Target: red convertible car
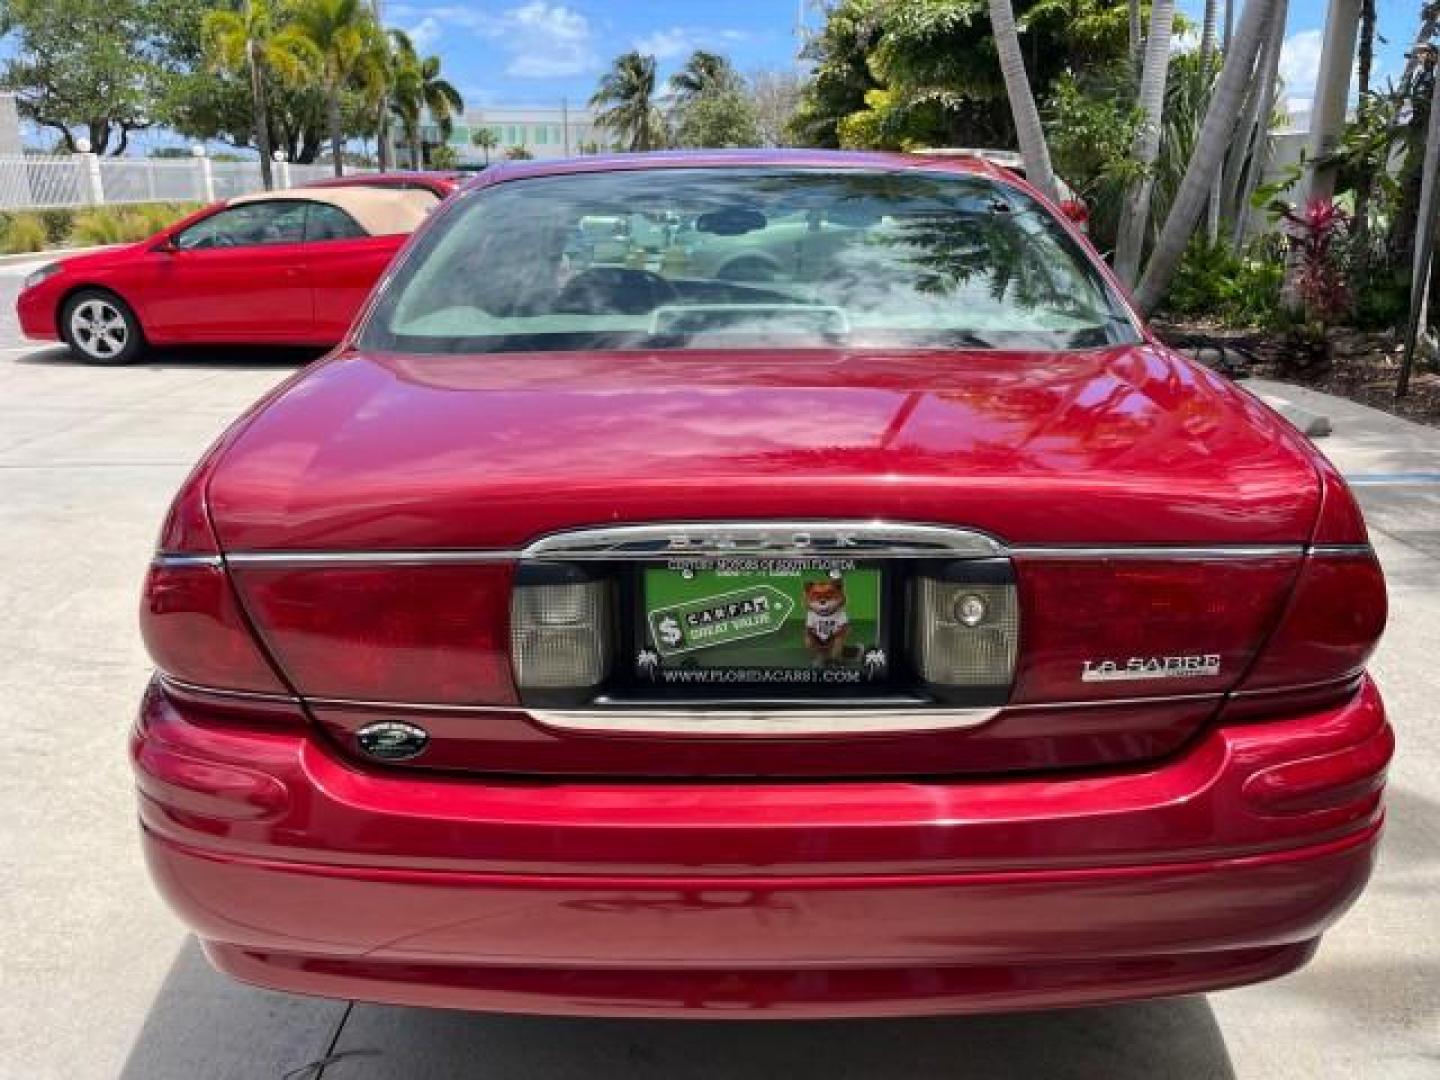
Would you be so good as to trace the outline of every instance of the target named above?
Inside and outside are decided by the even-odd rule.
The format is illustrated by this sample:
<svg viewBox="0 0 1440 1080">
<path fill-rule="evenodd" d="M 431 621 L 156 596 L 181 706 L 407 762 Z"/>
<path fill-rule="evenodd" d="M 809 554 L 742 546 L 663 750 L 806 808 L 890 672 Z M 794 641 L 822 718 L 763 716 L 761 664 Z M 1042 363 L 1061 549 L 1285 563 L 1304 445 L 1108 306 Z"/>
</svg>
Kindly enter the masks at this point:
<svg viewBox="0 0 1440 1080">
<path fill-rule="evenodd" d="M 982 162 L 858 154 L 743 152 L 504 164 L 446 203 L 424 227 L 338 350 L 276 390 L 223 435 L 177 494 L 144 588 L 142 631 L 157 668 L 131 743 L 152 877 L 222 971 L 263 986 L 317 995 L 479 1010 L 629 1016 L 838 1017 L 1036 1008 L 1189 993 L 1249 983 L 1297 969 L 1367 882 L 1382 823 L 1382 785 L 1394 738 L 1365 665 L 1386 620 L 1385 585 L 1356 502 L 1327 460 L 1255 397 L 1160 345 L 1068 221 L 1015 177 Z M 774 254 L 773 228 L 789 236 L 778 271 L 759 282 L 698 274 L 687 247 L 712 235 Z M 586 245 L 582 223 L 632 215 L 628 249 Z"/>
<path fill-rule="evenodd" d="M 124 364 L 142 356 L 147 346 L 218 344 L 333 345 L 344 335 L 363 300 L 409 235 L 453 188 L 451 181 L 384 176 L 238 198 L 208 207 L 143 242 L 49 263 L 27 277 L 16 303 L 22 331 L 31 339 L 64 340 L 81 360 L 98 364 Z"/>
</svg>

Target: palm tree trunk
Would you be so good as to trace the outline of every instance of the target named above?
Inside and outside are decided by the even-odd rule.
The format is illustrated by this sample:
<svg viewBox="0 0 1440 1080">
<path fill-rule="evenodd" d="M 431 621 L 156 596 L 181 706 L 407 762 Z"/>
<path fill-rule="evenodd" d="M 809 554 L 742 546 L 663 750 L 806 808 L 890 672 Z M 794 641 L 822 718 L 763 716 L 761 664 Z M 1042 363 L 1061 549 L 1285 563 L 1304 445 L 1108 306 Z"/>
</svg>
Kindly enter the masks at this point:
<svg viewBox="0 0 1440 1080">
<path fill-rule="evenodd" d="M 1238 252 L 1247 234 L 1251 211 L 1251 201 L 1269 163 L 1270 145 L 1269 136 L 1280 57 L 1283 45 L 1288 14 L 1288 0 L 1278 0 L 1259 62 L 1259 89 L 1247 110 L 1237 141 L 1238 146 L 1249 151 L 1238 164 L 1225 195 L 1225 205 L 1229 207 L 1233 224 L 1231 247 Z"/>
<path fill-rule="evenodd" d="M 1039 116 L 1024 65 L 1011 0 L 988 0 L 994 38 L 1028 181 L 1048 199 L 1057 199 L 1055 180 Z"/>
<path fill-rule="evenodd" d="M 1212 78 L 1216 47 L 1218 11 L 1219 0 L 1206 0 L 1203 17 L 1200 52 L 1201 66 L 1207 86 L 1207 93 Z M 1207 209 L 1206 226 L 1207 241 L 1213 245 L 1217 241 L 1218 234 L 1221 200 L 1221 190 L 1219 180 L 1212 188 Z"/>
<path fill-rule="evenodd" d="M 1362 0 L 1360 16 L 1357 74 L 1359 109 L 1367 109 L 1374 55 L 1376 16 L 1375 0 Z M 1373 176 L 1366 172 L 1357 178 L 1354 208 L 1355 238 L 1355 250 L 1362 268 L 1369 264 L 1370 231 L 1368 218 L 1373 186 Z"/>
<path fill-rule="evenodd" d="M 393 147 L 390 136 L 389 113 L 389 96 L 386 94 L 381 97 L 378 108 L 376 137 L 377 149 L 377 165 L 381 172 L 389 171 L 392 166 L 394 156 Z"/>
<path fill-rule="evenodd" d="M 1137 305 L 1146 313 L 1153 311 L 1163 297 L 1184 252 L 1234 132 L 1237 114 L 1277 0 L 1251 0 L 1246 4 L 1202 124 L 1192 156 L 1145 271 L 1136 290 Z"/>
<path fill-rule="evenodd" d="M 1115 270 L 1123 282 L 1132 287 L 1138 276 L 1149 222 L 1150 203 L 1154 182 L 1154 168 L 1159 151 L 1174 12 L 1174 0 L 1154 0 L 1146 46 L 1145 60 L 1139 95 L 1142 123 L 1131 154 L 1144 171 L 1142 177 L 1128 188 L 1118 228 Z"/>
<path fill-rule="evenodd" d="M 327 97 L 327 114 L 334 173 L 337 178 L 344 175 L 343 157 L 344 141 L 342 131 L 342 123 L 340 89 L 337 85 L 331 85 Z"/>
<path fill-rule="evenodd" d="M 272 157 L 268 123 L 268 111 L 262 66 L 258 51 L 258 44 L 251 39 L 247 44 L 247 54 L 252 97 L 252 118 L 263 186 L 265 191 L 273 190 Z"/>
<path fill-rule="evenodd" d="M 1143 35 L 1140 0 L 1128 0 L 1128 53 L 1132 68 L 1138 77 L 1142 63 Z"/>
<path fill-rule="evenodd" d="M 1427 294 L 1434 268 L 1435 233 L 1437 216 L 1440 211 L 1440 90 L 1433 93 L 1430 105 L 1426 146 L 1421 175 L 1420 212 L 1412 265 L 1410 309 L 1404 351 L 1396 391 L 1397 398 L 1407 394 Z"/>
</svg>

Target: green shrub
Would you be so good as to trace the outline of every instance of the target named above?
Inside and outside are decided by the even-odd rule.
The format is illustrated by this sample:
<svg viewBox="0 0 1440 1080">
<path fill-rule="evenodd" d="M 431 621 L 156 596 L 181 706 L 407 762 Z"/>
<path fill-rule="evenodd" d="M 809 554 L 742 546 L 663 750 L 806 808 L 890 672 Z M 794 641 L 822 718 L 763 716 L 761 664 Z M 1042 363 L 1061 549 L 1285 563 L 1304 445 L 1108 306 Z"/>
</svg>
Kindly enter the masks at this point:
<svg viewBox="0 0 1440 1080">
<path fill-rule="evenodd" d="M 0 244 L 6 254 L 36 252 L 46 249 L 47 239 L 45 226 L 39 215 L 32 213 L 20 213 L 6 217 L 3 226 L 3 239 Z"/>
<path fill-rule="evenodd" d="M 75 211 L 71 209 L 46 209 L 38 212 L 38 216 L 43 221 L 49 246 L 57 246 L 65 242 L 71 231 L 75 216 Z"/>
<path fill-rule="evenodd" d="M 1353 311 L 1353 322 L 1360 329 L 1379 330 L 1405 327 L 1409 316 L 1410 284 L 1407 275 L 1389 275 L 1377 273 L 1364 280 L 1356 290 Z"/>
<path fill-rule="evenodd" d="M 136 242 L 147 238 L 191 212 L 198 204 L 180 203 L 160 203 L 118 207 L 101 207 L 84 211 L 76 217 L 68 238 L 70 244 L 76 246 L 92 246 Z"/>
<path fill-rule="evenodd" d="M 77 246 L 97 246 L 123 243 L 125 239 L 123 212 L 112 208 L 98 208 L 82 212 L 75 219 L 68 239 L 71 244 Z"/>
<path fill-rule="evenodd" d="M 1269 240 L 1257 241 L 1238 256 L 1223 244 L 1211 245 L 1198 236 L 1190 244 L 1172 283 L 1164 304 L 1164 312 L 1173 317 L 1214 321 L 1233 327 L 1271 325 L 1278 316 L 1284 275 L 1284 257 L 1277 245 Z"/>
</svg>

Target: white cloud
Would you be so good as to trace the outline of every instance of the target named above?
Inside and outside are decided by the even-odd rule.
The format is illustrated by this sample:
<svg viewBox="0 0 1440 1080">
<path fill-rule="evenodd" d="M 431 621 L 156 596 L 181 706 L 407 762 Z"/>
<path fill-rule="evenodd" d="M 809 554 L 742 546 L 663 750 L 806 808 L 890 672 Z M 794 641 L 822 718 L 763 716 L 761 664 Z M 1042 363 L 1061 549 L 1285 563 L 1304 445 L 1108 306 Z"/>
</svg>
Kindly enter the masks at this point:
<svg viewBox="0 0 1440 1080">
<path fill-rule="evenodd" d="M 562 4 L 552 4 L 544 0 L 532 0 L 522 6 L 508 10 L 486 34 L 499 42 L 513 55 L 505 73 L 518 78 L 550 78 L 571 76 L 595 69 L 598 65 L 590 24 L 584 15 Z"/>
<path fill-rule="evenodd" d="M 700 48 L 706 48 L 715 51 L 745 41 L 747 36 L 744 32 L 731 29 L 714 29 L 702 27 L 672 26 L 635 39 L 632 44 L 635 49 L 643 54 L 653 55 L 660 62 L 680 57 Z"/>
<path fill-rule="evenodd" d="M 573 76 L 599 67 L 590 24 L 585 15 L 563 3 L 552 3 L 547 0 L 530 0 L 496 15 L 465 4 L 420 5 L 409 3 L 393 4 L 388 10 L 392 16 L 419 19 L 413 32 L 417 45 L 432 46 L 450 31 L 462 30 L 488 39 L 509 56 L 505 75 L 522 78 L 548 78 Z"/>
<path fill-rule="evenodd" d="M 1322 30 L 1317 29 L 1299 31 L 1286 38 L 1282 46 L 1279 64 L 1279 73 L 1288 93 L 1305 96 L 1313 92 L 1317 82 L 1323 46 Z"/>
<path fill-rule="evenodd" d="M 439 40 L 443 33 L 440 21 L 432 15 L 427 15 L 407 31 L 409 36 L 418 51 L 427 50 Z"/>
<path fill-rule="evenodd" d="M 688 53 L 694 49 L 695 43 L 688 30 L 679 26 L 664 30 L 659 30 L 637 39 L 633 43 L 635 49 L 643 54 L 653 55 L 657 60 L 665 60 Z"/>
</svg>

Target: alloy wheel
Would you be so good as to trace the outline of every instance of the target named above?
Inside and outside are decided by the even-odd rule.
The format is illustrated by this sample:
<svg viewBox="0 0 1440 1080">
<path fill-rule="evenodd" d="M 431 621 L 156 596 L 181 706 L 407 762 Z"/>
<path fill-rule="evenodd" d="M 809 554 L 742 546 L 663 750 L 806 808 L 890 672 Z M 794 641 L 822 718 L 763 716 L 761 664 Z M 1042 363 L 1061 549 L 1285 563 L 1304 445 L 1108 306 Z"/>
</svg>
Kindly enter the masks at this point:
<svg viewBox="0 0 1440 1080">
<path fill-rule="evenodd" d="M 76 306 L 71 316 L 70 327 L 74 341 L 88 354 L 98 359 L 108 360 L 117 357 L 125 348 L 129 339 L 129 328 L 124 315 L 114 304 L 102 299 L 88 299 Z"/>
</svg>

